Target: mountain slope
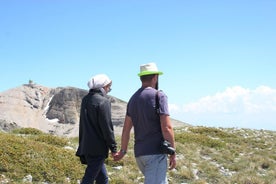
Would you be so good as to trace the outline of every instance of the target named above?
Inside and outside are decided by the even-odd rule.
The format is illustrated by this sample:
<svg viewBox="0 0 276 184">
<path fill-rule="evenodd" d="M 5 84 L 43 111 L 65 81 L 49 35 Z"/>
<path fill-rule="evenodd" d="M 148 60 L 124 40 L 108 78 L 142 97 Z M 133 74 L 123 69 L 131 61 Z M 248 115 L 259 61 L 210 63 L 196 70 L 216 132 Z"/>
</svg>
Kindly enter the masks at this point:
<svg viewBox="0 0 276 184">
<path fill-rule="evenodd" d="M 0 93 L 0 129 L 4 131 L 20 127 L 29 127 L 38 129 L 44 132 L 62 136 L 74 137 L 78 136 L 78 124 L 81 100 L 89 91 L 72 87 L 66 87 L 50 88 L 35 84 L 26 84 Z M 115 127 L 115 132 L 120 133 L 123 124 L 127 103 L 113 96 L 109 96 L 112 107 L 112 120 Z M 182 122 L 172 119 L 173 126 L 181 126 L 185 124 Z"/>
<path fill-rule="evenodd" d="M 189 127 L 175 129 L 175 134 L 177 149 L 176 153 L 177 163 L 176 169 L 168 171 L 169 184 L 265 184 L 276 184 L 276 132 L 263 130 L 237 129 L 198 127 L 187 126 Z M 27 128 L 25 129 L 18 129 L 10 133 L 0 133 L 0 183 L 62 183 L 66 184 L 73 183 L 79 183 L 86 166 L 80 164 L 79 160 L 75 155 L 75 151 L 78 145 L 78 138 L 67 138 L 46 134 L 34 129 Z M 133 134 L 131 134 L 131 140 L 128 148 L 128 152 L 120 162 L 114 162 L 111 157 L 106 160 L 107 169 L 110 180 L 110 184 L 136 184 L 143 183 L 143 177 L 136 164 L 134 155 L 133 144 Z M 118 144 L 121 136 L 116 136 Z"/>
</svg>

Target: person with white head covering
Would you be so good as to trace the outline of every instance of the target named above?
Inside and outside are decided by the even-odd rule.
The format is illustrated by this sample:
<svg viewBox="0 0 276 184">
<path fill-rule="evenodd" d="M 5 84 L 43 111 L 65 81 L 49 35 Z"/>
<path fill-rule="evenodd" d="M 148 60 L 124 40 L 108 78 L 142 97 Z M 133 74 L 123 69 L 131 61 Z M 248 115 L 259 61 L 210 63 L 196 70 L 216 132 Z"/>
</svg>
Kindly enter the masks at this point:
<svg viewBox="0 0 276 184">
<path fill-rule="evenodd" d="M 158 90 L 158 77 L 164 73 L 159 71 L 155 63 L 148 63 L 140 66 L 140 71 L 139 75 L 142 85 L 132 96 L 128 102 L 126 115 L 121 138 L 121 149 L 118 155 L 113 158 L 116 161 L 120 160 L 127 152 L 128 143 L 130 138 L 130 133 L 133 126 L 134 128 L 134 152 L 137 164 L 144 177 L 144 184 L 167 184 L 168 182 L 166 174 L 167 172 L 167 158 L 169 155 L 169 169 L 172 169 L 176 167 L 175 144 L 173 128 L 170 120 L 167 97 L 164 92 Z"/>
<path fill-rule="evenodd" d="M 100 74 L 96 75 L 89 80 L 87 86 L 88 84 L 89 89 L 96 89 L 101 88 L 111 83 L 111 81 L 107 75 L 103 74 Z"/>
<path fill-rule="evenodd" d="M 90 90 L 93 89 L 100 89 L 100 90 L 105 88 L 106 87 L 110 87 L 112 83 L 112 82 L 107 75 L 103 74 L 99 74 L 94 76 L 88 81 L 88 83 L 87 84 Z M 101 91 L 104 92 L 106 95 L 106 93 L 111 91 L 111 88 L 109 88 L 109 91 L 103 90 Z"/>
<path fill-rule="evenodd" d="M 108 182 L 108 177 L 106 169 L 104 162 L 108 155 L 110 150 L 113 157 L 117 154 L 117 144 L 115 140 L 114 131 L 113 125 L 111 119 L 111 101 L 106 97 L 107 93 L 111 91 L 112 82 L 107 75 L 103 74 L 99 74 L 94 76 L 89 80 L 87 84 L 89 88 L 89 93 L 83 97 L 81 104 L 81 108 L 79 124 L 79 145 L 76 154 L 80 159 L 81 163 L 87 165 L 84 175 L 82 179 L 81 184 L 88 184 L 96 182 L 96 183 L 107 184 Z"/>
</svg>

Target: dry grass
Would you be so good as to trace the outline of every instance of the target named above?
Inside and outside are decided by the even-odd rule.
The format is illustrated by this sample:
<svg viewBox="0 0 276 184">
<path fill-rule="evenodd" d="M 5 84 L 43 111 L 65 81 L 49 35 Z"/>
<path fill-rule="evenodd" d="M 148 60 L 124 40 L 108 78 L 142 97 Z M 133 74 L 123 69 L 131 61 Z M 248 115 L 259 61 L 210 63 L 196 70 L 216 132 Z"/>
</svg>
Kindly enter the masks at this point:
<svg viewBox="0 0 276 184">
<path fill-rule="evenodd" d="M 185 127 L 175 129 L 175 134 L 177 145 L 177 168 L 168 172 L 169 182 L 173 184 L 189 183 L 190 184 L 231 184 L 235 183 L 240 184 L 276 184 L 276 132 L 271 131 L 242 129 L 229 129 L 202 127 Z M 33 176 L 32 183 L 78 183 L 82 176 L 85 168 L 79 161 L 75 155 L 78 139 L 74 138 L 70 139 L 48 135 L 34 129 L 21 129 L 9 134 L 5 133 L 0 133 L 0 183 L 23 183 L 23 178 L 29 174 Z M 143 176 L 137 168 L 133 152 L 133 136 L 129 148 L 128 154 L 119 162 L 115 162 L 110 158 L 106 160 L 107 168 L 111 184 L 135 184 L 143 183 Z M 71 147 L 71 149 L 66 149 L 65 147 Z M 120 138 L 117 137 L 118 143 Z"/>
</svg>

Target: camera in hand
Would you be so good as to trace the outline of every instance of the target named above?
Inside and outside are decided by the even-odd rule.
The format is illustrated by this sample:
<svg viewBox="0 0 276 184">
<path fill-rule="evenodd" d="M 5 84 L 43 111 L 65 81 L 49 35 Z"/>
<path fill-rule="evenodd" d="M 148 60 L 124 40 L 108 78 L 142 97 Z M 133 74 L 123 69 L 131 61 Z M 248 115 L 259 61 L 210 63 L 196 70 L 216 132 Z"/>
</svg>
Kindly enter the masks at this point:
<svg viewBox="0 0 276 184">
<path fill-rule="evenodd" d="M 166 140 L 165 139 L 162 143 L 161 148 L 163 153 L 165 154 L 174 155 L 175 153 L 175 149 L 172 147 L 171 146 L 170 142 L 169 142 Z"/>
</svg>

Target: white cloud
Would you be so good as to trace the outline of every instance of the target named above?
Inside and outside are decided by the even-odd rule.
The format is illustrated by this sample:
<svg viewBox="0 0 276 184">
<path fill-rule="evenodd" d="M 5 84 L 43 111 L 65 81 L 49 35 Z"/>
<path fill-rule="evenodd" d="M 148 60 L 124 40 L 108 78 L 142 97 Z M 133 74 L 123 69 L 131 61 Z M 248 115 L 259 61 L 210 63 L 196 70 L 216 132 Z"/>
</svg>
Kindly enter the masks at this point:
<svg viewBox="0 0 276 184">
<path fill-rule="evenodd" d="M 169 111 L 172 112 L 179 112 L 177 113 L 181 112 L 181 109 L 178 105 L 174 104 L 169 104 Z"/>
<path fill-rule="evenodd" d="M 244 88 L 239 86 L 232 87 L 228 87 L 225 91 L 217 93 L 212 96 L 207 96 L 202 98 L 195 102 L 183 105 L 183 108 L 176 105 L 170 105 L 170 109 L 172 116 L 175 115 L 179 119 L 192 124 L 207 124 L 207 126 L 218 126 L 254 128 L 259 129 L 263 128 L 276 130 L 276 89 L 273 89 L 267 86 L 260 86 L 253 90 Z"/>
</svg>

